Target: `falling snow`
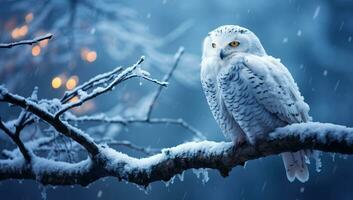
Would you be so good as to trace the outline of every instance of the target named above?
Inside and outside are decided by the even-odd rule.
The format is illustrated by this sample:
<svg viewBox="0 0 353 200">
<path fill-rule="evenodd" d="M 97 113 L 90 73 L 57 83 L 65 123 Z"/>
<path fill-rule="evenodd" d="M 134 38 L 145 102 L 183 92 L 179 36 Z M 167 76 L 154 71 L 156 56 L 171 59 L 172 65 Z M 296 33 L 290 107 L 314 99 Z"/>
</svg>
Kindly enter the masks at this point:
<svg viewBox="0 0 353 200">
<path fill-rule="evenodd" d="M 342 30 L 345 23 L 346 22 L 342 21 L 339 27 L 339 31 L 341 31 Z"/>
<path fill-rule="evenodd" d="M 338 80 L 335 85 L 334 90 L 335 92 L 339 86 L 340 82 L 340 80 Z"/>
<path fill-rule="evenodd" d="M 314 13 L 313 18 L 314 19 L 316 19 L 318 16 L 320 12 L 320 6 L 317 6 Z"/>
<path fill-rule="evenodd" d="M 100 189 L 97 194 L 97 198 L 101 198 L 103 193 L 102 189 L 101 191 Z"/>
<path fill-rule="evenodd" d="M 300 30 L 297 31 L 297 35 L 299 38 L 302 34 L 302 31 Z"/>
<path fill-rule="evenodd" d="M 304 187 L 301 187 L 300 190 L 301 193 L 304 193 L 305 189 Z"/>
<path fill-rule="evenodd" d="M 323 76 L 327 76 L 328 72 L 329 71 L 325 70 L 323 72 Z"/>
</svg>

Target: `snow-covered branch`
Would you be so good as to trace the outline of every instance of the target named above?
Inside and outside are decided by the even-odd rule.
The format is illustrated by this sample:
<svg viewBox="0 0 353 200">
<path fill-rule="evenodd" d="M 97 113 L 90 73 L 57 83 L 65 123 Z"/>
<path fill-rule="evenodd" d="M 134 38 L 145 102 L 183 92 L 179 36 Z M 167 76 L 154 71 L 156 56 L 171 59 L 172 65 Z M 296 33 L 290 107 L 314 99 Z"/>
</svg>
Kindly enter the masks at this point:
<svg viewBox="0 0 353 200">
<path fill-rule="evenodd" d="M 87 101 L 92 99 L 113 89 L 113 87 L 122 82 L 130 78 L 135 77 L 141 77 L 158 84 L 162 86 L 166 86 L 168 84 L 165 82 L 161 82 L 157 80 L 153 79 L 152 79 L 145 73 L 140 73 L 142 70 L 138 68 L 143 61 L 144 61 L 144 57 L 141 57 L 137 63 L 132 66 L 127 68 L 117 75 L 107 86 L 103 87 L 98 87 L 96 88 L 90 93 L 89 94 L 79 89 L 77 92 L 80 97 L 78 101 L 71 103 L 67 103 L 56 113 L 55 114 L 55 118 L 58 118 L 60 115 L 73 108 L 81 105 Z M 109 81 L 105 80 L 105 84 Z M 106 77 L 103 77 L 103 81 L 104 79 Z"/>
<path fill-rule="evenodd" d="M 147 147 L 147 148 L 136 145 L 129 141 L 120 141 L 113 139 L 104 139 L 98 138 L 95 140 L 90 135 L 68 122 L 85 122 L 90 121 L 105 122 L 109 124 L 118 123 L 126 125 L 135 123 L 162 124 L 176 124 L 193 133 L 197 139 L 204 139 L 203 134 L 188 124 L 183 119 L 163 118 L 152 118 L 151 114 L 155 104 L 164 86 L 167 86 L 167 82 L 171 77 L 177 66 L 183 53 L 183 47 L 176 53 L 174 62 L 171 69 L 162 81 L 151 78 L 148 72 L 141 69 L 141 64 L 144 60 L 144 56 L 135 64 L 127 68 L 118 67 L 111 71 L 97 76 L 71 90 L 66 92 L 62 99 L 38 99 L 37 94 L 38 88 L 35 89 L 31 97 L 27 98 L 14 94 L 7 90 L 4 86 L 0 86 L 0 102 L 4 102 L 22 109 L 18 119 L 0 123 L 0 129 L 12 139 L 18 149 L 10 150 L 3 150 L 2 154 L 7 160 L 0 160 L 0 180 L 3 179 L 21 177 L 25 179 L 32 177 L 43 183 L 54 184 L 44 180 L 47 175 L 55 178 L 55 173 L 68 174 L 65 170 L 69 169 L 81 173 L 80 169 L 72 169 L 78 167 L 82 168 L 95 166 L 97 177 L 109 176 L 100 174 L 107 164 L 109 154 L 104 152 L 108 150 L 120 155 L 126 155 L 108 147 L 121 146 L 150 155 L 157 154 L 159 150 Z M 158 85 L 153 97 L 148 106 L 148 110 L 145 117 L 133 118 L 124 118 L 118 117 L 109 118 L 105 116 L 84 116 L 78 117 L 69 112 L 70 109 L 81 105 L 87 101 L 114 89 L 120 83 L 135 77 L 143 78 Z M 42 156 L 45 155 L 50 155 L 52 151 L 49 146 L 55 146 L 58 136 L 47 137 L 42 136 L 28 142 L 23 142 L 20 138 L 20 132 L 28 125 L 39 122 L 37 119 L 45 122 L 55 129 L 55 131 L 63 136 L 76 142 L 69 147 L 72 152 L 79 154 L 79 150 L 87 152 L 89 156 L 85 161 L 81 161 L 76 164 L 72 164 L 72 159 L 62 160 L 52 159 L 51 156 Z M 54 148 L 54 151 L 68 152 L 69 150 L 66 144 Z M 80 181 L 78 176 L 77 183 L 84 184 Z M 20 176 L 17 171 L 11 170 L 20 170 Z M 62 184 L 67 184 L 65 180 Z M 85 166 L 81 165 L 85 162 Z M 66 169 L 59 169 L 62 167 Z"/>
<path fill-rule="evenodd" d="M 141 57 L 137 63 L 130 67 L 129 67 L 117 74 L 115 73 L 120 71 L 120 67 L 107 74 L 99 75 L 87 82 L 73 90 L 73 93 L 66 93 L 61 101 L 54 99 L 49 101 L 45 100 L 37 102 L 30 98 L 25 98 L 21 96 L 13 94 L 3 87 L 0 87 L 0 101 L 6 102 L 18 106 L 27 111 L 32 113 L 55 128 L 59 132 L 83 146 L 89 153 L 93 157 L 98 153 L 98 149 L 97 145 L 91 137 L 78 128 L 59 118 L 61 114 L 65 113 L 70 109 L 82 105 L 87 101 L 111 90 L 118 84 L 133 77 L 141 77 L 158 84 L 161 86 L 167 86 L 166 82 L 150 78 L 148 73 L 140 69 L 140 64 L 144 61 L 144 57 Z M 0 127 L 6 134 L 10 136 L 19 147 L 24 145 L 15 141 L 15 137 L 11 136 L 15 134 L 10 134 L 10 128 L 7 128 L 5 124 L 1 122 Z M 76 102 L 66 102 L 74 96 L 80 96 Z M 99 87 L 101 84 L 107 84 L 107 86 Z M 87 93 L 88 88 L 92 90 L 90 93 Z M 26 158 L 29 156 L 23 154 Z M 87 91 L 82 91 L 83 88 Z"/>
<path fill-rule="evenodd" d="M 308 123 L 294 124 L 282 128 L 278 128 L 265 139 L 258 141 L 256 146 L 246 143 L 239 146 L 235 146 L 230 142 L 214 142 L 210 141 L 194 142 L 189 142 L 167 149 L 163 149 L 161 153 L 149 157 L 138 159 L 127 155 L 103 145 L 98 146 L 98 154 L 94 157 L 72 164 L 49 160 L 37 157 L 33 159 L 31 167 L 26 166 L 21 158 L 0 161 L 0 180 L 9 179 L 31 179 L 36 180 L 44 184 L 59 185 L 72 185 L 76 184 L 87 185 L 101 178 L 110 176 L 140 185 L 146 186 L 155 181 L 168 181 L 174 176 L 190 169 L 208 168 L 218 170 L 222 176 L 227 176 L 230 170 L 237 165 L 243 165 L 244 162 L 271 155 L 278 154 L 282 152 L 295 151 L 302 149 L 314 149 L 329 152 L 333 152 L 345 154 L 353 154 L 353 129 L 337 125 L 313 122 Z"/>
<path fill-rule="evenodd" d="M 55 128 L 59 132 L 72 139 L 83 146 L 90 154 L 92 157 L 98 153 L 98 149 L 97 145 L 90 136 L 84 133 L 79 129 L 57 118 L 44 107 L 34 101 L 30 99 L 27 99 L 21 96 L 13 94 L 8 91 L 3 87 L 0 87 L 0 101 L 7 102 L 20 107 L 27 110 L 27 111 L 32 113 Z M 51 102 L 51 103 L 55 104 L 55 101 Z"/>
</svg>

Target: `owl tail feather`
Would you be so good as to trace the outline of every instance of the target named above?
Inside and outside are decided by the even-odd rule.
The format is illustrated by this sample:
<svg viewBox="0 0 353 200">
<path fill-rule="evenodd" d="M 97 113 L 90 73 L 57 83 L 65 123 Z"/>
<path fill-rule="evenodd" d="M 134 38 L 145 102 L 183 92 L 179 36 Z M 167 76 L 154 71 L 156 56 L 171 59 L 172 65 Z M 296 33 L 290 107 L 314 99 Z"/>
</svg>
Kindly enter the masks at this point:
<svg viewBox="0 0 353 200">
<path fill-rule="evenodd" d="M 303 151 L 293 152 L 295 153 L 289 152 L 281 153 L 284 164 L 286 172 L 287 177 L 290 182 L 293 182 L 296 178 L 301 182 L 303 183 L 309 180 L 309 172 L 307 166 L 305 162 L 305 152 Z"/>
</svg>

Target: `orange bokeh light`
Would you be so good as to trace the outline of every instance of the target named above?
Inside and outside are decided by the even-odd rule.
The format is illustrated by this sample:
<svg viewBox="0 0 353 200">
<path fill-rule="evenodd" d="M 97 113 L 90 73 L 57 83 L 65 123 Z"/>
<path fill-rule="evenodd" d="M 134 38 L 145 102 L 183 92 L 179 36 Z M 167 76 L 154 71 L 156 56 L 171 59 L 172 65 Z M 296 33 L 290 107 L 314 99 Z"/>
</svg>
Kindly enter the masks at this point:
<svg viewBox="0 0 353 200">
<path fill-rule="evenodd" d="M 81 56 L 82 60 L 84 60 L 88 62 L 93 62 L 97 59 L 97 55 L 96 51 L 90 50 L 86 48 L 83 48 L 81 51 Z"/>
<path fill-rule="evenodd" d="M 32 47 L 32 55 L 34 56 L 38 56 L 41 52 L 41 47 L 38 45 L 36 45 Z"/>
<path fill-rule="evenodd" d="M 25 20 L 27 24 L 28 23 L 32 21 L 33 19 L 33 13 L 29 12 L 31 13 L 29 13 L 25 16 Z"/>
<path fill-rule="evenodd" d="M 92 51 L 88 52 L 86 56 L 86 60 L 89 62 L 94 62 L 96 60 L 97 56 L 97 55 L 95 51 Z"/>
<path fill-rule="evenodd" d="M 61 87 L 62 83 L 62 79 L 59 77 L 54 77 L 52 80 L 51 84 L 54 89 L 57 89 Z"/>
<path fill-rule="evenodd" d="M 48 39 L 44 40 L 43 40 L 39 42 L 40 47 L 46 47 L 48 43 Z"/>
<path fill-rule="evenodd" d="M 13 29 L 11 33 L 11 37 L 14 39 L 20 38 L 24 36 L 28 33 L 28 26 L 26 25 L 22 25 L 24 26 Z"/>
<path fill-rule="evenodd" d="M 74 76 L 70 77 L 66 83 L 66 88 L 69 90 L 71 90 L 75 88 L 78 82 L 78 78 L 77 76 Z"/>
<path fill-rule="evenodd" d="M 71 103 L 74 103 L 78 101 L 80 99 L 76 96 L 71 99 L 70 100 Z"/>
</svg>

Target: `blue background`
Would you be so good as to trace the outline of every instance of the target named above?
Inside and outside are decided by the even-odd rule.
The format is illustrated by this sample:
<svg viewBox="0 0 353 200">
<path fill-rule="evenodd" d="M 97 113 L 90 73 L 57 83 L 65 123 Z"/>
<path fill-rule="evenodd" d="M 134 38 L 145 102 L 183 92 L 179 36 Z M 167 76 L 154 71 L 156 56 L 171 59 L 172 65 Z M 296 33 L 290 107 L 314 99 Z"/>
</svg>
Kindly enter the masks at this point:
<svg viewBox="0 0 353 200">
<path fill-rule="evenodd" d="M 163 37 L 184 22 L 191 24 L 181 35 L 164 45 L 157 47 L 158 52 L 173 54 L 181 46 L 185 47 L 186 53 L 194 57 L 197 62 L 184 62 L 177 69 L 177 76 L 172 78 L 169 87 L 163 91 L 153 115 L 157 117 L 167 117 L 182 118 L 205 134 L 209 140 L 222 141 L 224 138 L 213 118 L 206 103 L 199 80 L 199 65 L 202 40 L 209 31 L 223 24 L 236 24 L 249 28 L 259 37 L 268 54 L 281 59 L 295 78 L 302 93 L 310 107 L 314 121 L 327 122 L 353 126 L 353 40 L 353 1 L 347 0 L 326 1 L 322 0 L 299 1 L 293 0 L 260 0 L 238 1 L 230 0 L 218 1 L 186 0 L 146 1 L 129 0 L 120 3 L 136 11 L 134 20 L 143 24 L 146 29 L 141 31 L 140 35 L 150 34 L 157 38 Z M 279 156 L 272 156 L 248 162 L 245 168 L 237 167 L 232 170 L 229 177 L 223 179 L 217 171 L 209 171 L 210 180 L 205 184 L 190 171 L 186 171 L 183 182 L 177 178 L 167 188 L 163 182 L 153 183 L 148 193 L 129 183 L 119 182 L 114 178 L 109 178 L 95 182 L 88 187 L 47 187 L 47 196 L 49 200 L 70 199 L 98 199 L 97 192 L 102 191 L 101 199 L 220 199 L 340 199 L 353 199 L 353 158 L 324 153 L 321 173 L 315 172 L 315 164 L 310 165 L 310 180 L 304 184 L 296 182 L 290 184 L 286 179 L 283 163 Z M 98 73 L 111 70 L 112 66 L 133 64 L 144 51 L 136 47 L 130 55 L 122 58 L 114 58 L 110 53 L 106 43 L 99 42 L 108 34 L 101 31 L 93 35 L 87 31 L 87 42 L 85 35 L 81 35 L 81 45 L 89 44 L 90 48 L 97 50 L 98 58 L 93 64 L 82 63 L 79 55 L 74 55 L 72 59 L 77 60 L 76 64 L 61 63 L 54 59 L 49 60 L 32 58 L 29 47 L 19 47 L 8 50 L 0 49 L 0 60 L 3 64 L 9 61 L 9 55 L 15 70 L 1 70 L 0 83 L 10 87 L 12 91 L 27 96 L 34 86 L 39 86 L 41 98 L 60 97 L 65 90 L 53 90 L 50 86 L 51 78 L 62 72 L 77 75 L 83 81 Z M 186 130 L 172 125 L 162 126 L 138 125 L 126 128 L 116 135 L 116 139 L 127 139 L 139 145 L 160 148 L 173 146 L 193 138 Z M 118 103 L 135 106 L 140 98 L 154 90 L 155 86 L 145 81 L 140 87 L 137 79 L 124 84 L 111 93 L 103 96 L 96 100 L 94 113 L 108 111 Z M 7 180 L 0 182 L 0 199 L 40 199 L 42 187 L 34 181 Z M 0 0 L 0 35 L 3 42 L 10 41 L 9 32 L 4 28 L 6 23 L 12 17 L 19 18 L 32 9 L 36 1 L 29 1 L 29 7 L 17 8 L 15 2 Z M 40 25 L 45 32 L 45 27 L 60 19 L 60 15 L 71 5 L 65 1 L 55 1 L 56 9 L 52 12 L 49 18 Z M 169 69 L 171 60 L 163 66 L 152 63 L 148 68 L 153 77 L 161 78 L 165 71 Z M 61 35 L 55 35 L 54 45 L 70 36 L 71 31 Z M 26 67 L 25 76 L 15 82 L 11 80 L 19 73 L 23 73 L 22 67 Z M 57 54 L 65 54 L 71 48 L 69 42 L 66 47 L 61 46 Z M 10 119 L 13 115 L 5 112 L 5 108 L 2 104 L 1 115 Z M 87 19 L 89 26 L 94 26 L 91 14 Z M 107 21 L 112 27 L 120 22 Z M 6 142 L 2 141 L 0 149 L 4 148 Z M 54 51 L 51 46 L 49 41 L 48 51 Z M 117 13 L 120 7 L 112 7 Z M 141 156 L 134 151 L 130 155 Z M 24 61 L 15 56 L 26 57 Z"/>
</svg>

